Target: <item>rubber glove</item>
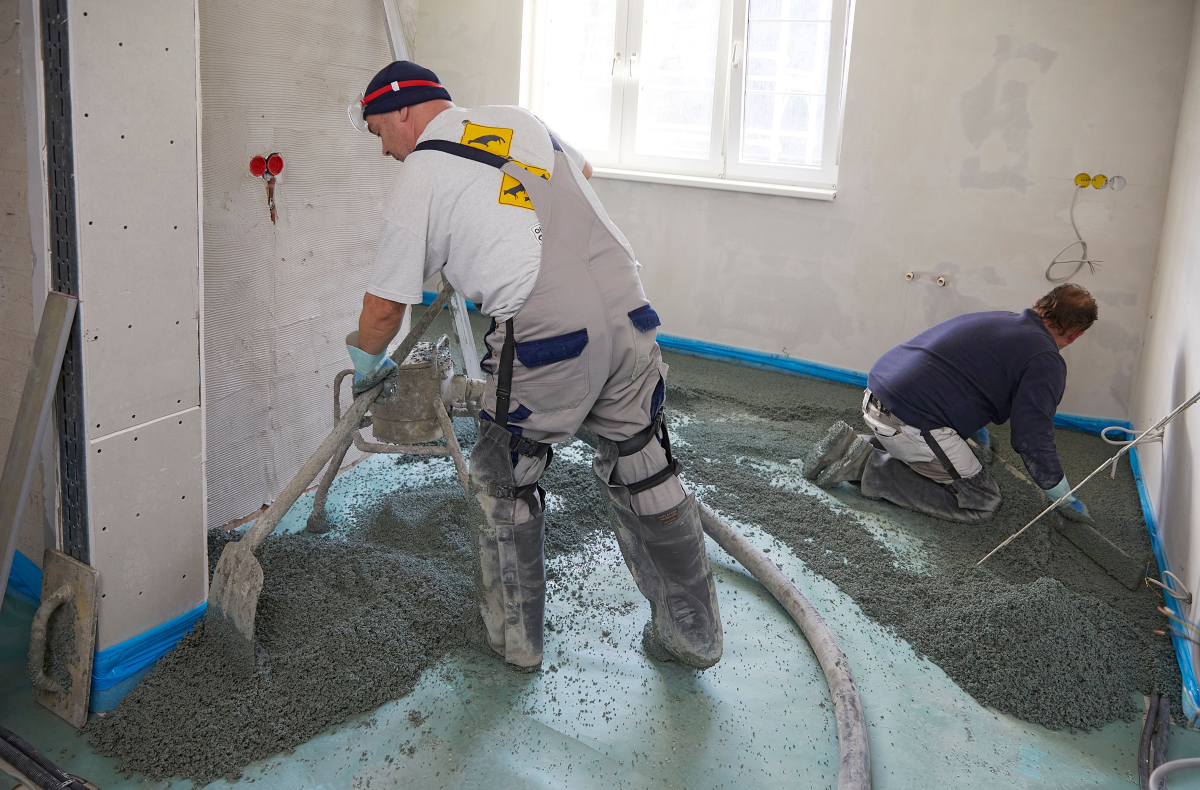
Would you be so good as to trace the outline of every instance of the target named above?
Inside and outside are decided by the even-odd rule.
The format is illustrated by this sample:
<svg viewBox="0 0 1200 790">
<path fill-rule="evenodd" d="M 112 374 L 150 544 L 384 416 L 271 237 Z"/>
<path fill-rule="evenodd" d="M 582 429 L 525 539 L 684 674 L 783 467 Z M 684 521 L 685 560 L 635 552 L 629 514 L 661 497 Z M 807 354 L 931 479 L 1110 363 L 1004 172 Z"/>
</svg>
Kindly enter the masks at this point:
<svg viewBox="0 0 1200 790">
<path fill-rule="evenodd" d="M 384 400 L 394 391 L 398 374 L 398 367 L 394 361 L 389 358 L 385 350 L 377 354 L 370 354 L 357 347 L 358 339 L 358 331 L 349 334 L 346 339 L 347 351 L 354 364 L 353 392 L 355 397 L 368 390 L 383 381 L 387 382 L 376 400 Z"/>
<path fill-rule="evenodd" d="M 1059 514 L 1071 521 L 1086 523 L 1090 525 L 1094 523 L 1085 505 L 1073 495 L 1070 495 L 1067 500 L 1058 505 L 1056 509 Z M 1045 491 L 1048 498 L 1053 502 L 1068 494 L 1071 488 L 1065 474 L 1063 478 L 1055 487 Z"/>
<path fill-rule="evenodd" d="M 978 445 L 982 452 L 982 458 L 983 462 L 990 465 L 994 462 L 995 454 L 990 433 L 986 427 L 983 427 L 972 436 L 973 441 Z"/>
</svg>

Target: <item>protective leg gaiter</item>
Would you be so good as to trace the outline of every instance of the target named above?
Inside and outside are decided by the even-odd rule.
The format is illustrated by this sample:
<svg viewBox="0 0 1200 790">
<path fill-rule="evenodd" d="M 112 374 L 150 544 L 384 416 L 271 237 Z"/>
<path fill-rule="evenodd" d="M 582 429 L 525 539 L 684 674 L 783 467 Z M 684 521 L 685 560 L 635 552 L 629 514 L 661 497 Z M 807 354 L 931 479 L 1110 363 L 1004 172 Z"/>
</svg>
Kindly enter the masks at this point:
<svg viewBox="0 0 1200 790">
<path fill-rule="evenodd" d="M 673 508 L 650 515 L 638 515 L 633 509 L 629 488 L 612 479 L 618 455 L 616 443 L 601 437 L 592 467 L 608 493 L 613 510 L 616 537 L 626 563 L 639 589 L 651 604 L 650 640 L 685 665 L 700 669 L 711 667 L 720 660 L 722 652 L 722 630 L 715 586 L 705 550 L 704 537 L 694 496 L 688 495 Z"/>
<path fill-rule="evenodd" d="M 972 477 L 941 484 L 914 471 L 905 463 L 885 452 L 877 451 L 870 454 L 862 473 L 860 492 L 869 499 L 884 499 L 900 507 L 946 520 L 962 523 L 976 523 L 993 517 L 1001 502 L 999 488 L 985 468 Z"/>
<path fill-rule="evenodd" d="M 485 421 L 480 425 L 480 436 L 470 456 L 470 488 L 480 506 L 471 522 L 473 543 L 479 555 L 475 580 L 476 597 L 491 647 L 508 662 L 523 667 L 536 667 L 542 660 L 545 595 L 543 494 L 535 482 L 542 472 L 542 462 L 522 457 L 514 470 L 509 449 L 509 432 L 499 426 Z M 531 516 L 518 524 L 513 521 L 527 514 Z"/>
</svg>

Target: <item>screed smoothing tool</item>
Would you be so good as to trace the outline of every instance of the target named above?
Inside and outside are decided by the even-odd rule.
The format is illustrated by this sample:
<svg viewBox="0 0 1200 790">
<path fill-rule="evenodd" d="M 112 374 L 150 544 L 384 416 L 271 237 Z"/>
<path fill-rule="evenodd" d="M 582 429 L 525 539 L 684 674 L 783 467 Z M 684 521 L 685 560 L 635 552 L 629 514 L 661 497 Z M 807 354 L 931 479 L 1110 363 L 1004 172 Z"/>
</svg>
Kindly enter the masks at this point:
<svg viewBox="0 0 1200 790">
<path fill-rule="evenodd" d="M 221 633 L 228 644 L 232 658 L 252 659 L 256 610 L 264 579 L 262 568 L 254 553 L 335 454 L 350 443 L 352 434 L 359 429 L 368 411 L 384 388 L 383 382 L 358 396 L 336 423 L 333 429 L 269 507 L 255 522 L 241 540 L 226 545 L 211 580 L 204 626 L 212 633 Z M 403 365 L 420 338 L 454 294 L 453 288 L 444 281 L 438 295 L 390 357 L 399 365 Z"/>
</svg>

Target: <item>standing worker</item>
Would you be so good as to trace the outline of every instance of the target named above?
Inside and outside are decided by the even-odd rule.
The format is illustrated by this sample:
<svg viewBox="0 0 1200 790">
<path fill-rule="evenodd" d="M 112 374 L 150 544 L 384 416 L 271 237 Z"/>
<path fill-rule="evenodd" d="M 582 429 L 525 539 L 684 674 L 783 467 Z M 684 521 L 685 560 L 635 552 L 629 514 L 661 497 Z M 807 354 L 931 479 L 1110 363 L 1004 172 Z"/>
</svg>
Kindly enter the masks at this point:
<svg viewBox="0 0 1200 790">
<path fill-rule="evenodd" d="M 492 319 L 483 366 L 487 374 L 478 439 L 470 455 L 470 489 L 482 508 L 471 528 L 479 559 L 474 586 L 491 647 L 513 665 L 532 669 L 542 661 L 545 582 L 543 551 L 545 496 L 538 482 L 552 456 L 551 445 L 571 438 L 582 424 L 601 438 L 592 467 L 609 492 L 619 546 L 637 585 L 652 605 L 643 640 L 648 653 L 702 669 L 717 663 L 722 651 L 721 622 L 696 501 L 683 490 L 671 452 L 663 411 L 667 370 L 655 338 L 660 320 L 645 298 L 632 248 L 607 215 L 587 181 L 592 169 L 585 159 L 525 109 L 509 106 L 457 108 L 432 71 L 401 60 L 381 70 L 349 112 L 355 127 L 380 137 L 383 155 L 405 162 L 386 201 L 378 253 L 356 333 L 346 339 L 355 367 L 355 395 L 395 373 L 385 349 L 400 327 L 406 303 L 421 303 L 423 282 L 440 271 L 452 286 Z"/>
<path fill-rule="evenodd" d="M 1020 314 L 1004 311 L 965 314 L 941 323 L 886 352 L 871 368 L 861 410 L 875 436 L 860 436 L 845 422 L 836 423 L 805 459 L 801 474 L 825 488 L 844 482 L 859 482 L 864 496 L 951 521 L 970 523 L 990 519 L 1002 502 L 998 485 L 966 444 L 966 437 L 975 437 L 990 462 L 992 444 L 985 426 L 1011 421 L 1011 442 L 1032 478 L 1053 502 L 1071 490 L 1055 448 L 1053 418 L 1065 388 L 1067 368 L 1060 351 L 1078 339 L 1097 319 L 1097 303 L 1086 289 L 1070 283 L 1058 286 Z M 1086 507 L 1073 495 L 1057 509 L 1067 519 L 1091 522 Z"/>
</svg>

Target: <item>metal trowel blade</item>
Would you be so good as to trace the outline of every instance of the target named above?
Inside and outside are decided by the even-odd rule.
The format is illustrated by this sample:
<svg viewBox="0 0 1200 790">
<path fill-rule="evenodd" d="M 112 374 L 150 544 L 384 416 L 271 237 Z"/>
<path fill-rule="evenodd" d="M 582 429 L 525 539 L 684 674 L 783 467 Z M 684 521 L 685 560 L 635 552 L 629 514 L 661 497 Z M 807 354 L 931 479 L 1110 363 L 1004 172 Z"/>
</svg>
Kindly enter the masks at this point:
<svg viewBox="0 0 1200 790">
<path fill-rule="evenodd" d="M 211 581 L 205 619 L 205 632 L 208 638 L 220 638 L 226 641 L 232 663 L 254 663 L 253 643 L 257 605 L 264 581 L 263 571 L 248 543 L 240 541 L 225 545 Z"/>
</svg>

